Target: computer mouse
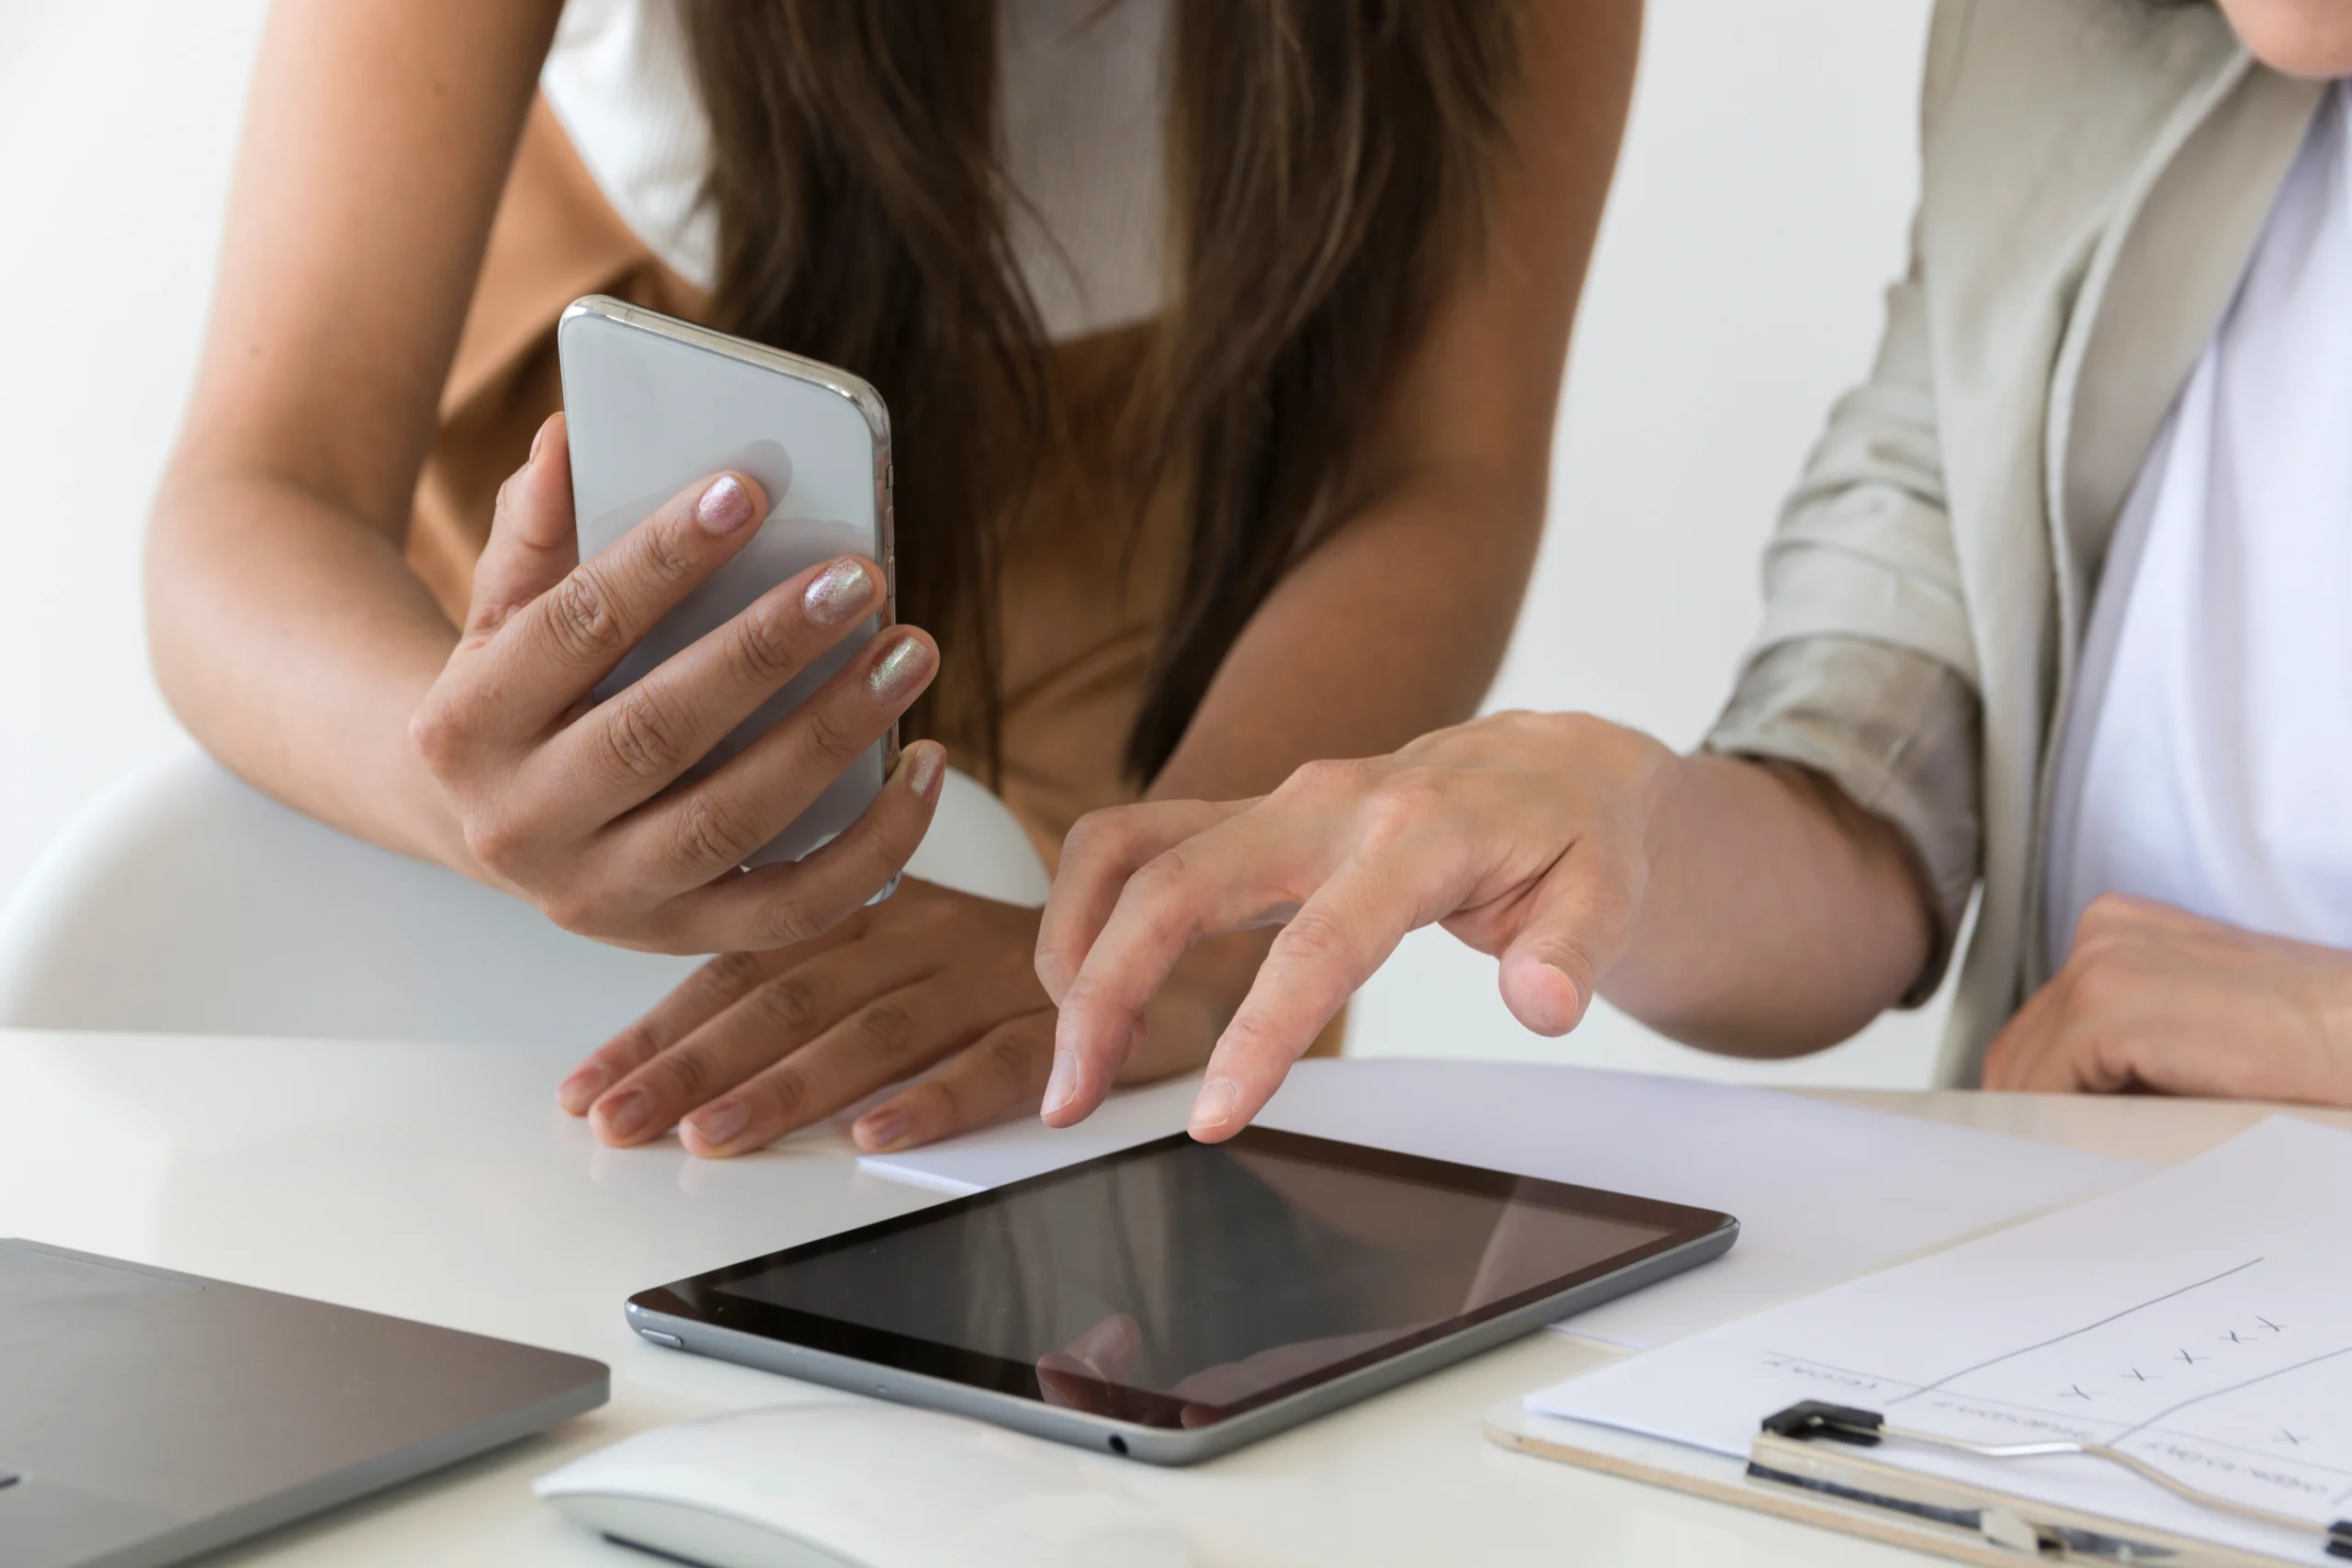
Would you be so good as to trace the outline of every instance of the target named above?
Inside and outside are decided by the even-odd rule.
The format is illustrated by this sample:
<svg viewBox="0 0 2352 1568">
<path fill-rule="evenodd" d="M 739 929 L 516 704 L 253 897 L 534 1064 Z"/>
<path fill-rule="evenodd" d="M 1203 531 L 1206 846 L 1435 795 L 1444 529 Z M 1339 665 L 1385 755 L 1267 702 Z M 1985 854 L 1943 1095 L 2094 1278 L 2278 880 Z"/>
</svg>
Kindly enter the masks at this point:
<svg viewBox="0 0 2352 1568">
<path fill-rule="evenodd" d="M 613 1539 L 709 1568 L 934 1568 L 949 1562 L 980 1568 L 1190 1568 L 1191 1547 L 1170 1519 L 1049 1443 L 967 1419 L 882 1403 L 793 1404 L 726 1414 L 639 1434 L 548 1473 L 534 1483 L 537 1495 L 576 1520 Z"/>
</svg>

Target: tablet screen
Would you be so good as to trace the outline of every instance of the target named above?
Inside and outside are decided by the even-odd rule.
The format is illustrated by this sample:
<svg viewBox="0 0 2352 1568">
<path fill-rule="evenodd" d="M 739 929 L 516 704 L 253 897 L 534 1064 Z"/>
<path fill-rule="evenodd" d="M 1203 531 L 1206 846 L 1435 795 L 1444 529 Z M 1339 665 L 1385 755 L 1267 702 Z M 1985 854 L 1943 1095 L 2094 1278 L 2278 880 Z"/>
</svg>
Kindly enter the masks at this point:
<svg viewBox="0 0 2352 1568">
<path fill-rule="evenodd" d="M 1148 1424 L 1198 1426 L 1516 1306 L 1705 1233 L 1720 1215 L 1253 1127 L 1227 1144 L 1203 1145 L 1181 1135 L 707 1275 L 641 1300 L 782 1338 Z"/>
</svg>

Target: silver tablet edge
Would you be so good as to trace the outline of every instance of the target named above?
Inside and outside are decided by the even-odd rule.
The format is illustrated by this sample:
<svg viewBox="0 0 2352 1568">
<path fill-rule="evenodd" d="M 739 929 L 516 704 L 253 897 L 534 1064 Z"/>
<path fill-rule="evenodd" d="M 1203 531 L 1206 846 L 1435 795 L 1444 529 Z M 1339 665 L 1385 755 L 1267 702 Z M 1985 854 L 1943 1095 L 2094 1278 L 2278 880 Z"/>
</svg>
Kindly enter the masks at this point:
<svg viewBox="0 0 2352 1568">
<path fill-rule="evenodd" d="M 650 1330 L 680 1341 L 677 1348 L 822 1385 L 929 1409 L 972 1416 L 1037 1437 L 1161 1465 L 1182 1466 L 1213 1458 L 1418 1378 L 1716 1258 L 1730 1248 L 1738 1235 L 1737 1220 L 1728 1216 L 1718 1229 L 1611 1273 L 1197 1431 L 1137 1425 L 783 1341 L 628 1303 L 627 1320 L 640 1336 Z"/>
</svg>

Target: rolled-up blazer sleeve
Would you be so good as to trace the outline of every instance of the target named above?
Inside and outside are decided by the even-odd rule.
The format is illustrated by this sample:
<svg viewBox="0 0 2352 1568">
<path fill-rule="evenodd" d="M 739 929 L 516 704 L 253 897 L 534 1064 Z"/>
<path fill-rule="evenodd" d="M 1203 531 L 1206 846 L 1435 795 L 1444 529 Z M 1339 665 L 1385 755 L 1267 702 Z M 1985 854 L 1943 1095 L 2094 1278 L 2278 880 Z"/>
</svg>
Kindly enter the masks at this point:
<svg viewBox="0 0 2352 1568">
<path fill-rule="evenodd" d="M 1765 553 L 1763 627 L 1748 650 L 1733 697 L 1704 745 L 1711 751 L 1787 761 L 1824 773 L 1859 805 L 1893 823 L 1905 838 L 1930 892 L 1937 933 L 1931 956 L 1905 1004 L 1931 996 L 1951 953 L 1979 868 L 1981 732 L 1976 657 L 1946 503 L 1922 288 L 1917 265 L 1888 292 L 1887 332 L 1870 378 L 1838 401 Z"/>
</svg>

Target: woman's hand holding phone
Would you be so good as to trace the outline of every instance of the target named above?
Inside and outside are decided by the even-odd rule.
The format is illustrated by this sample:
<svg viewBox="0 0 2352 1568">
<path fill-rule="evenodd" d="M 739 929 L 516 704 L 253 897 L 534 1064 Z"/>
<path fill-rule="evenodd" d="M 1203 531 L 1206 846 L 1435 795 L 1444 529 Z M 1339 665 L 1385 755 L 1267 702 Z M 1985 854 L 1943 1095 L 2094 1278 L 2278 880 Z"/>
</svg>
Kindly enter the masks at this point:
<svg viewBox="0 0 2352 1568">
<path fill-rule="evenodd" d="M 596 702 L 594 689 L 663 615 L 751 539 L 767 503 L 749 477 L 723 473 L 690 488 L 593 559 L 578 559 L 565 427 L 560 414 L 543 426 L 529 459 L 502 490 L 459 643 L 412 721 L 412 741 L 446 793 L 481 871 L 571 930 L 625 946 L 664 952 L 757 952 L 808 942 L 854 913 L 895 875 L 927 830 L 945 754 L 932 741 L 909 747 L 888 784 L 852 829 L 797 863 L 741 872 L 742 862 L 791 822 L 914 702 L 938 668 L 938 650 L 924 632 L 904 626 L 886 631 L 790 716 L 711 774 L 675 788 L 682 776 L 785 683 L 880 607 L 886 592 L 878 566 L 849 556 L 794 577 L 610 700 Z"/>
</svg>

